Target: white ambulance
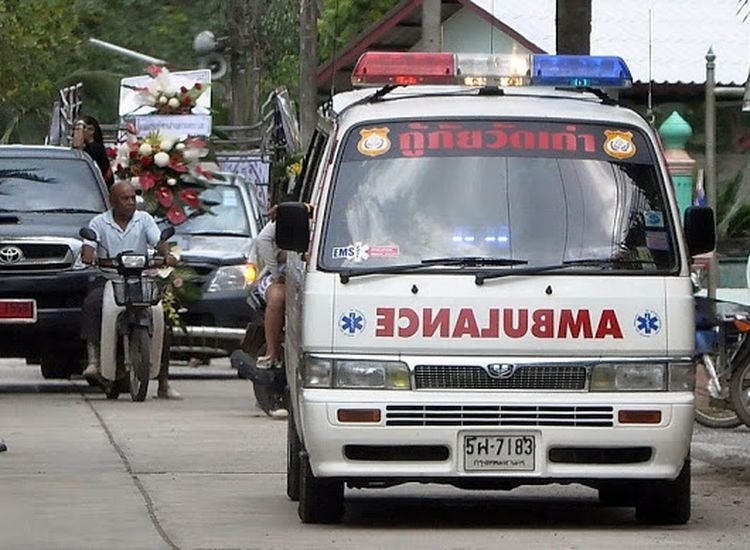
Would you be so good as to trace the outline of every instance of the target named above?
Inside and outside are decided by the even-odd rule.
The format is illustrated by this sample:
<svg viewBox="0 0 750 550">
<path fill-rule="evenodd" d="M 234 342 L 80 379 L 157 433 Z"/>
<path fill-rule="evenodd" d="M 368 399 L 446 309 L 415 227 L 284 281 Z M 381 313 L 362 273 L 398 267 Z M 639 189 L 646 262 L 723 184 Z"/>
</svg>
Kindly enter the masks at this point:
<svg viewBox="0 0 750 550">
<path fill-rule="evenodd" d="M 340 521 L 344 512 L 344 488 L 380 488 L 407 482 L 446 483 L 460 488 L 511 489 L 524 484 L 579 483 L 598 489 L 602 502 L 633 506 L 640 522 L 684 524 L 690 517 L 690 443 L 693 420 L 694 303 L 689 271 L 691 256 L 714 248 L 713 214 L 709 209 L 690 208 L 682 225 L 657 135 L 637 113 L 622 107 L 598 89 L 630 85 L 632 77 L 623 61 L 615 57 L 559 56 L 518 56 L 369 52 L 359 60 L 352 77 L 354 85 L 371 87 L 337 95 L 323 109 L 304 164 L 300 202 L 280 205 L 276 239 L 289 253 L 285 353 L 291 405 L 288 451 L 288 495 L 299 500 L 299 518 L 312 523 Z"/>
</svg>

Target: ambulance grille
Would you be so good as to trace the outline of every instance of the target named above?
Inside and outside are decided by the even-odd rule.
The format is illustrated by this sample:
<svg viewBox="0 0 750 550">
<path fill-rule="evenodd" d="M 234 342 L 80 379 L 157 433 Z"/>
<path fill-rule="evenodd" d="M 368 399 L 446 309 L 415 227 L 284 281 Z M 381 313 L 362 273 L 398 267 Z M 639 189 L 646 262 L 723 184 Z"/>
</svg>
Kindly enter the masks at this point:
<svg viewBox="0 0 750 550">
<path fill-rule="evenodd" d="M 582 366 L 518 366 L 514 373 L 508 378 L 494 378 L 490 376 L 485 368 L 480 366 L 417 365 L 415 369 L 415 389 L 483 389 L 516 390 L 584 390 L 586 383 L 586 368 Z"/>
<path fill-rule="evenodd" d="M 566 427 L 612 427 L 614 423 L 613 406 L 583 406 L 565 405 L 553 406 L 517 405 L 402 405 L 386 405 L 386 426 L 520 426 L 524 427 L 543 426 Z"/>
</svg>

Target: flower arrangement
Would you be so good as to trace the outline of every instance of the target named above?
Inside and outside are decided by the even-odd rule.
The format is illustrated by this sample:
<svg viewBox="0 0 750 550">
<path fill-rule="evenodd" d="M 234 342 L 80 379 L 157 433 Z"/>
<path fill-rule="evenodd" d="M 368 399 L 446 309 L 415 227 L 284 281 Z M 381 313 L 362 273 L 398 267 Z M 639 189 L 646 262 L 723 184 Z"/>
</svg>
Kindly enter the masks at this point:
<svg viewBox="0 0 750 550">
<path fill-rule="evenodd" d="M 161 291 L 165 320 L 170 327 L 183 328 L 184 324 L 181 318 L 180 314 L 186 311 L 185 306 L 188 302 L 192 302 L 201 298 L 201 290 L 196 280 L 196 272 L 191 268 L 182 266 L 174 267 L 165 267 L 154 269 L 150 274 L 155 280 Z M 178 247 L 172 247 L 171 254 L 179 259 L 180 252 Z"/>
<path fill-rule="evenodd" d="M 130 88 L 138 92 L 138 97 L 142 105 L 154 108 L 156 114 L 189 114 L 197 104 L 197 100 L 206 90 L 210 84 L 195 82 L 191 87 L 181 86 L 174 84 L 167 68 L 151 64 L 146 70 L 152 81 L 144 86 Z"/>
<path fill-rule="evenodd" d="M 174 225 L 182 224 L 189 216 L 202 214 L 210 209 L 201 202 L 200 191 L 206 188 L 206 181 L 212 179 L 212 175 L 200 161 L 209 154 L 206 143 L 203 139 L 193 137 L 179 139 L 164 132 L 151 132 L 144 138 L 137 138 L 131 127 L 128 139 L 109 154 L 115 161 L 115 174 L 117 178 L 130 181 L 135 187 L 141 189 L 147 211 L 158 218 L 164 218 Z"/>
</svg>

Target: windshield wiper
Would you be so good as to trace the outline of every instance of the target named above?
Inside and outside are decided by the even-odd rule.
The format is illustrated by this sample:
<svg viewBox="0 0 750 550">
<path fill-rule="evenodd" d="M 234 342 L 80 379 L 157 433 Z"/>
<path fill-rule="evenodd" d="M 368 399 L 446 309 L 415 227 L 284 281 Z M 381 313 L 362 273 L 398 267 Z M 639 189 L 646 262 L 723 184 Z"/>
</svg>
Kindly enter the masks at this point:
<svg viewBox="0 0 750 550">
<path fill-rule="evenodd" d="M 248 234 L 228 231 L 200 231 L 198 232 L 185 232 L 184 235 L 197 236 L 227 236 L 248 238 L 250 237 Z"/>
<path fill-rule="evenodd" d="M 470 256 L 462 257 L 445 257 L 424 259 L 421 263 L 425 265 L 458 265 L 475 266 L 486 265 L 507 266 L 528 264 L 527 260 L 496 257 Z"/>
<path fill-rule="evenodd" d="M 414 271 L 418 271 L 425 268 L 436 266 L 468 266 L 491 265 L 516 265 L 529 263 L 525 260 L 504 258 L 480 257 L 456 257 L 432 258 L 423 260 L 419 263 L 390 266 L 359 270 L 347 270 L 339 273 L 342 284 L 348 283 L 351 278 L 375 274 L 393 274 Z"/>
<path fill-rule="evenodd" d="M 54 208 L 52 209 L 44 209 L 29 211 L 25 212 L 36 213 L 92 213 L 97 214 L 102 211 L 89 209 L 71 208 Z"/>
<path fill-rule="evenodd" d="M 602 267 L 627 265 L 632 266 L 655 265 L 655 261 L 647 260 L 620 258 L 584 258 L 586 259 L 567 260 L 557 264 L 534 266 L 526 268 L 499 271 L 484 273 L 477 273 L 475 277 L 475 284 L 481 285 L 487 280 L 510 276 L 527 275 L 559 270 L 579 266 L 600 266 Z"/>
</svg>

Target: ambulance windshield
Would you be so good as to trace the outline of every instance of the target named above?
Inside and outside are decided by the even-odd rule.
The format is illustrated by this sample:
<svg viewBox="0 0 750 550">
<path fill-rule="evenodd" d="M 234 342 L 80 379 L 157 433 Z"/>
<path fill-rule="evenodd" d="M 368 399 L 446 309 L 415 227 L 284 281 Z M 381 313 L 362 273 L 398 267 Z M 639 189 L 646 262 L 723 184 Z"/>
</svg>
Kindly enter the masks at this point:
<svg viewBox="0 0 750 550">
<path fill-rule="evenodd" d="M 322 268 L 356 270 L 416 263 L 430 258 L 485 257 L 523 260 L 529 267 L 596 258 L 632 261 L 582 263 L 581 269 L 597 271 L 616 269 L 663 272 L 676 267 L 675 241 L 663 191 L 655 170 L 653 152 L 645 137 L 637 129 L 626 127 L 519 121 L 458 121 L 401 122 L 355 128 L 349 133 L 335 180 L 321 255 Z"/>
</svg>

